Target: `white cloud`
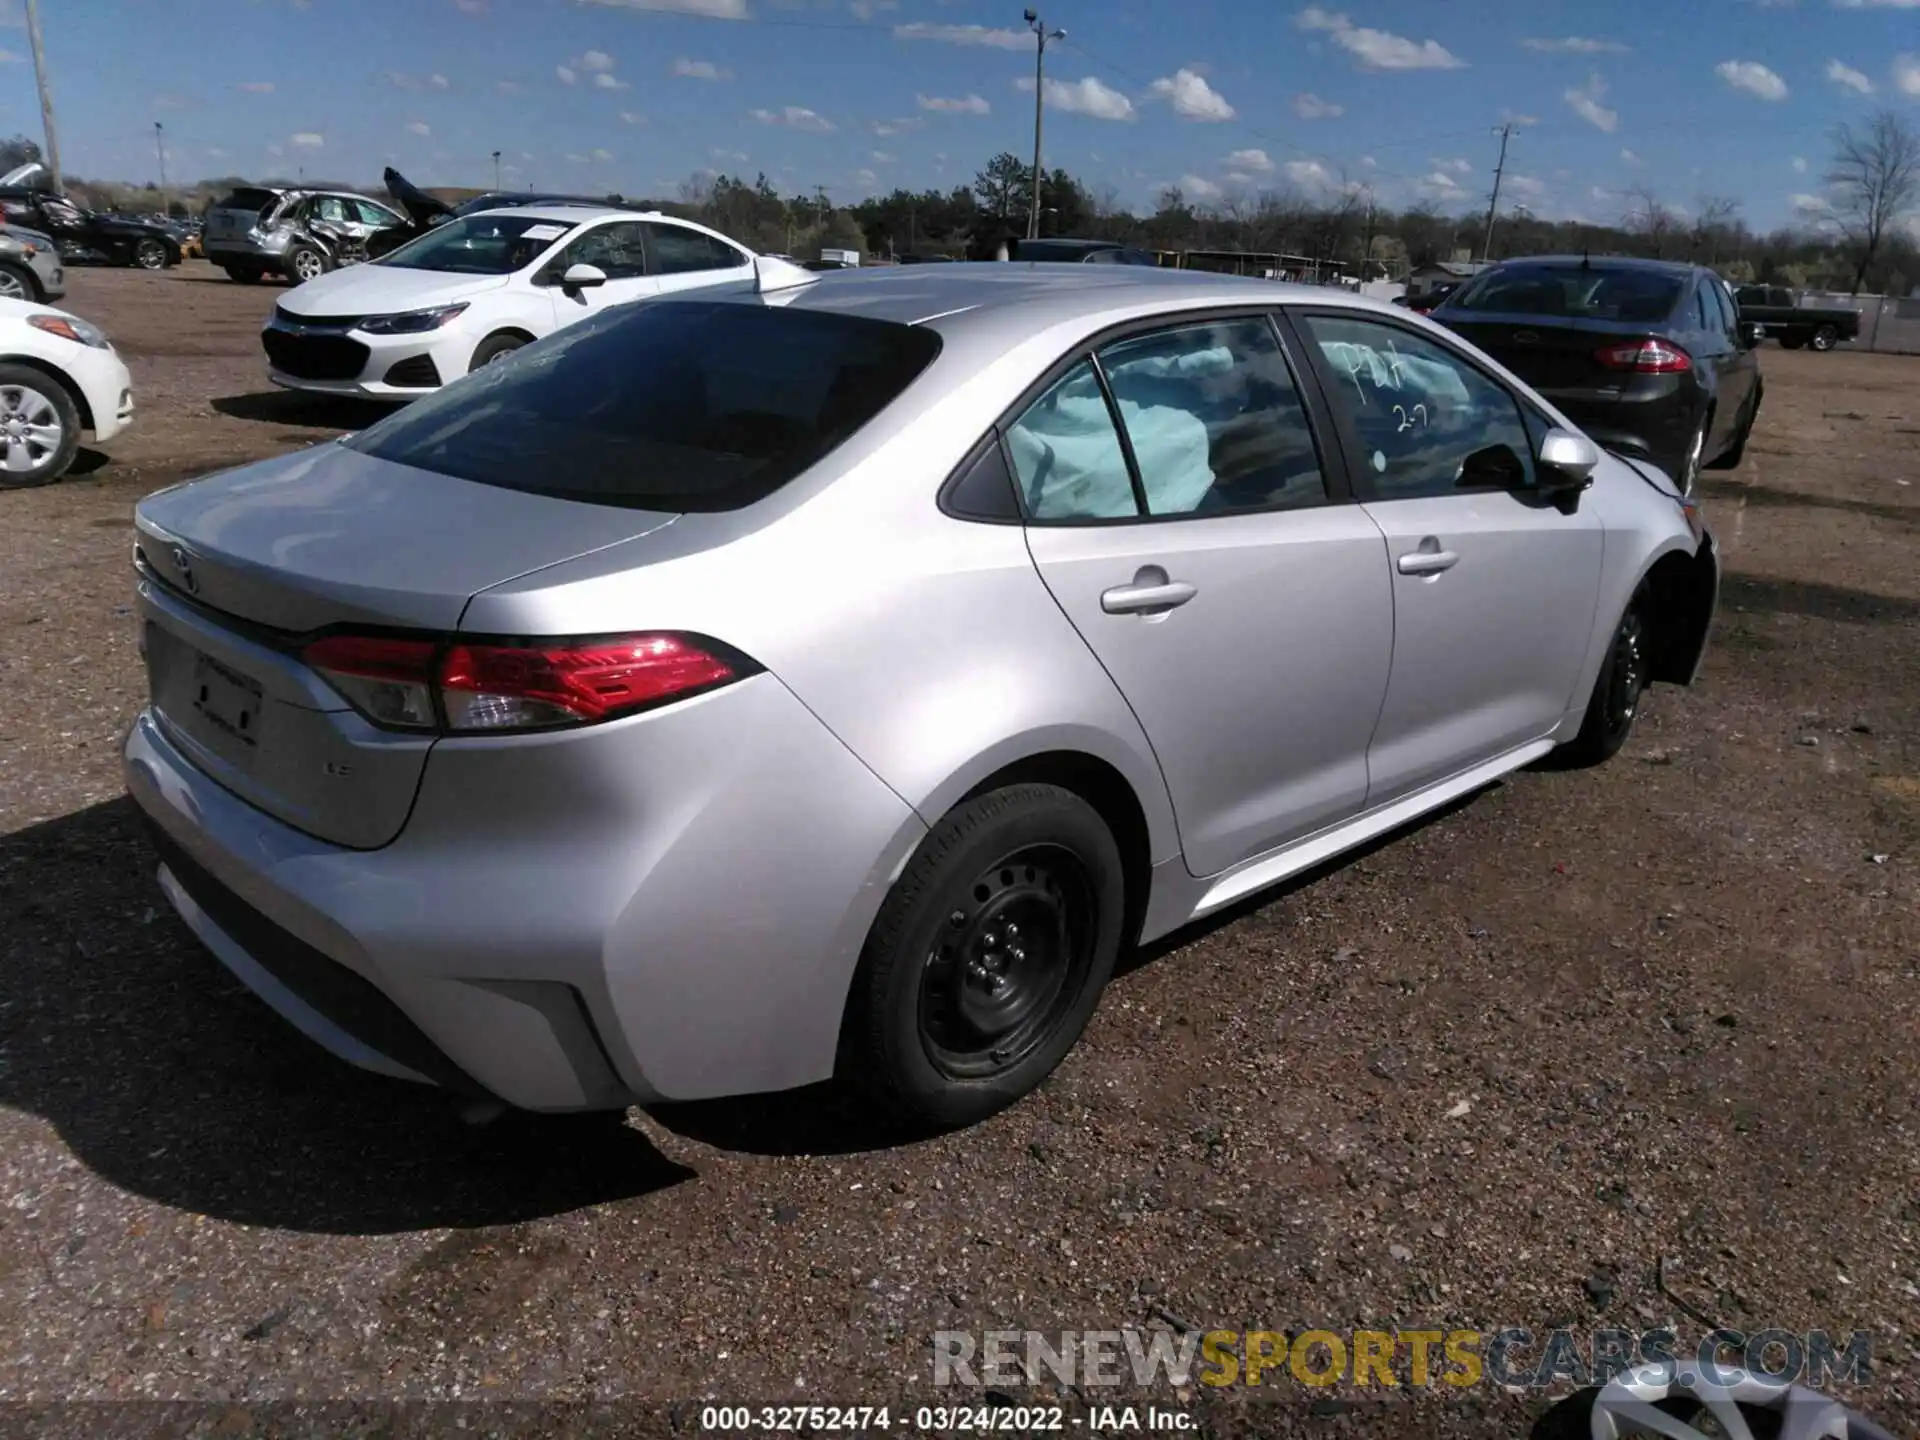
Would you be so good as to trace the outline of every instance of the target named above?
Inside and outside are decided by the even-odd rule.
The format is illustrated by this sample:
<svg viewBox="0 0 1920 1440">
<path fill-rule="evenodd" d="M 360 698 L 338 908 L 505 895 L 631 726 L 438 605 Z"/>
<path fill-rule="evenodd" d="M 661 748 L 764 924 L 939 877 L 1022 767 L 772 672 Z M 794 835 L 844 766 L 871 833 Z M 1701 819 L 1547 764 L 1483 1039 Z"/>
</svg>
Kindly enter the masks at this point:
<svg viewBox="0 0 1920 1440">
<path fill-rule="evenodd" d="M 732 78 L 732 72 L 722 68 L 709 61 L 684 58 L 677 58 L 669 69 L 674 76 L 710 81 L 720 81 Z"/>
<path fill-rule="evenodd" d="M 884 164 L 893 163 L 898 157 L 892 153 L 879 150 L 870 151 L 870 158 L 877 163 Z"/>
<path fill-rule="evenodd" d="M 892 33 L 896 39 L 915 41 L 934 41 L 949 44 L 1019 50 L 1034 48 L 1036 41 L 1031 32 L 986 27 L 975 24 L 938 24 L 916 22 L 894 26 Z"/>
<path fill-rule="evenodd" d="M 1360 61 L 1364 68 L 1381 70 L 1458 69 L 1466 64 L 1435 40 L 1418 41 L 1373 28 L 1357 26 L 1343 13 L 1329 12 L 1314 5 L 1296 15 L 1296 25 L 1303 30 L 1325 32 Z"/>
<path fill-rule="evenodd" d="M 427 87 L 437 90 L 446 90 L 450 88 L 450 82 L 447 76 L 437 73 L 427 76 Z"/>
<path fill-rule="evenodd" d="M 1469 173 L 1473 168 L 1472 162 L 1466 159 L 1457 157 L 1449 159 L 1431 157 L 1431 161 L 1437 169 L 1449 172 L 1462 174 Z"/>
<path fill-rule="evenodd" d="M 1217 183 L 1195 174 L 1185 174 L 1180 177 L 1177 186 L 1188 200 L 1210 201 L 1219 198 L 1223 191 Z"/>
<path fill-rule="evenodd" d="M 1792 158 L 1792 167 L 1795 172 L 1803 174 L 1807 172 L 1808 168 L 1808 162 L 1804 157 L 1796 156 Z"/>
<path fill-rule="evenodd" d="M 1789 92 L 1784 80 L 1765 65 L 1755 61 L 1728 60 L 1715 65 L 1715 72 L 1730 86 L 1768 101 L 1784 100 Z"/>
<path fill-rule="evenodd" d="M 1617 41 L 1575 36 L 1556 38 L 1524 38 L 1519 43 L 1525 48 L 1541 53 L 1600 54 L 1628 54 L 1629 46 Z"/>
<path fill-rule="evenodd" d="M 610 72 L 617 66 L 613 56 L 598 50 L 588 50 L 580 58 L 578 62 L 580 68 L 589 72 Z"/>
<path fill-rule="evenodd" d="M 992 108 L 986 98 L 970 93 L 966 96 L 956 98 L 920 95 L 916 99 L 921 109 L 938 113 L 986 115 Z"/>
<path fill-rule="evenodd" d="M 757 109 L 750 112 L 753 118 L 764 124 L 815 133 L 826 133 L 836 129 L 835 124 L 810 108 L 788 105 L 777 111 Z"/>
<path fill-rule="evenodd" d="M 1445 197 L 1451 197 L 1464 193 L 1462 188 L 1452 176 L 1442 171 L 1435 171 L 1424 177 L 1420 183 L 1422 188 L 1430 193 Z"/>
<path fill-rule="evenodd" d="M 916 116 L 868 122 L 875 135 L 882 138 L 890 138 L 897 135 L 922 128 L 926 123 L 924 117 Z"/>
<path fill-rule="evenodd" d="M 1846 65 L 1837 59 L 1829 59 L 1824 71 L 1825 78 L 1843 88 L 1849 89 L 1861 94 L 1872 94 L 1874 90 L 1873 82 L 1863 73 Z"/>
<path fill-rule="evenodd" d="M 294 148 L 305 149 L 318 149 L 324 146 L 324 136 L 317 132 L 297 132 L 289 137 L 287 143 Z"/>
<path fill-rule="evenodd" d="M 709 151 L 711 158 L 718 160 L 725 160 L 743 163 L 747 162 L 750 158 L 747 152 L 735 149 L 714 148 Z"/>
<path fill-rule="evenodd" d="M 1155 98 L 1168 100 L 1176 113 L 1190 119 L 1206 122 L 1223 122 L 1233 119 L 1236 113 L 1233 106 L 1220 94 L 1211 87 L 1205 77 L 1190 68 L 1181 68 L 1173 76 L 1156 79 L 1149 89 Z"/>
<path fill-rule="evenodd" d="M 1310 92 L 1303 92 L 1294 96 L 1293 109 L 1299 118 L 1309 120 L 1325 118 L 1338 118 L 1344 114 L 1344 105 L 1325 100 Z"/>
<path fill-rule="evenodd" d="M 611 72 L 602 71 L 594 74 L 593 83 L 598 88 L 616 90 L 621 90 L 629 88 L 628 82 L 621 80 Z"/>
<path fill-rule="evenodd" d="M 235 88 L 243 92 L 261 94 L 273 93 L 275 87 L 274 82 L 268 81 L 254 81 L 238 83 Z"/>
<path fill-rule="evenodd" d="M 1226 159 L 1225 164 L 1234 169 L 1259 173 L 1270 173 L 1273 169 L 1273 163 L 1265 151 L 1261 149 L 1243 149 L 1231 153 Z"/>
<path fill-rule="evenodd" d="M 1895 59 L 1892 69 L 1896 87 L 1906 96 L 1920 99 L 1920 55 L 1902 54 Z"/>
<path fill-rule="evenodd" d="M 519 81 L 511 80 L 500 80 L 495 82 L 495 90 L 502 94 L 518 94 L 524 92 L 524 87 Z"/>
<path fill-rule="evenodd" d="M 620 110 L 619 119 L 624 123 L 630 125 L 644 125 L 648 123 L 647 118 L 644 113 L 630 110 Z"/>
<path fill-rule="evenodd" d="M 571 86 L 577 83 L 577 74 L 573 69 L 565 65 L 559 65 L 555 67 L 556 76 L 563 84 Z"/>
<path fill-rule="evenodd" d="M 848 9 L 861 21 L 870 21 L 878 12 L 898 10 L 899 6 L 898 0 L 850 0 Z"/>
<path fill-rule="evenodd" d="M 1598 74 L 1589 76 L 1588 86 L 1569 88 L 1563 94 L 1564 102 L 1583 118 L 1604 132 L 1611 133 L 1617 128 L 1619 117 L 1618 111 L 1602 104 L 1607 88 L 1605 82 Z"/>
<path fill-rule="evenodd" d="M 1363 155 L 1359 163 L 1365 168 L 1373 169 L 1378 167 L 1378 161 L 1373 155 Z"/>
<path fill-rule="evenodd" d="M 423 137 L 431 135 L 431 128 L 426 122 L 418 120 L 408 121 L 405 128 L 412 134 Z"/>
<path fill-rule="evenodd" d="M 861 169 L 855 173 L 854 179 L 857 186 L 863 189 L 872 189 L 878 186 L 879 180 L 878 174 L 869 169 Z"/>
<path fill-rule="evenodd" d="M 1332 176 L 1320 162 L 1311 160 L 1288 161 L 1281 169 L 1288 180 L 1296 184 L 1322 186 L 1331 183 Z"/>
<path fill-rule="evenodd" d="M 592 158 L 601 162 L 611 162 L 615 157 L 609 150 L 602 148 L 597 148 L 592 151 Z"/>
<path fill-rule="evenodd" d="M 1045 81 L 1044 99 L 1047 106 L 1059 110 L 1104 120 L 1119 121 L 1132 118 L 1135 110 L 1127 97 L 1092 76 L 1072 82 L 1049 79 Z M 1030 94 L 1033 90 L 1033 78 L 1024 76 L 1015 81 L 1016 88 Z"/>
<path fill-rule="evenodd" d="M 1859 9 L 1864 8 L 1882 8 L 1901 9 L 1920 8 L 1920 0 L 1832 0 L 1837 8 Z"/>
<path fill-rule="evenodd" d="M 747 0 L 576 0 L 579 4 L 646 12 L 681 13 L 715 19 L 744 20 L 749 14 Z"/>
<path fill-rule="evenodd" d="M 1642 161 L 1642 157 L 1635 151 L 1629 148 L 1623 148 L 1620 152 L 1621 161 L 1629 165 L 1639 165 Z"/>
<path fill-rule="evenodd" d="M 1830 213 L 1831 207 L 1822 196 L 1804 193 L 1797 193 L 1789 196 L 1789 202 L 1794 210 L 1804 216 L 1813 217 L 1822 217 Z"/>
</svg>

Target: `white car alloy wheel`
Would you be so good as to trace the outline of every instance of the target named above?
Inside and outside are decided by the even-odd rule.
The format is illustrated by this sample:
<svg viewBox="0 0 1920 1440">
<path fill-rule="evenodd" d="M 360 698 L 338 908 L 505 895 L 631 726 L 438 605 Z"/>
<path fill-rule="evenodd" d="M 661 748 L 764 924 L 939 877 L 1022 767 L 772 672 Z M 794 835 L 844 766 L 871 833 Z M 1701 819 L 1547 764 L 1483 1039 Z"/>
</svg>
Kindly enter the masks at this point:
<svg viewBox="0 0 1920 1440">
<path fill-rule="evenodd" d="M 142 240 L 135 249 L 134 256 L 137 265 L 141 268 L 152 271 L 165 269 L 167 256 L 166 248 L 157 240 Z"/>
<path fill-rule="evenodd" d="M 311 280 L 322 274 L 325 268 L 323 257 L 315 250 L 302 246 L 294 252 L 291 258 L 292 267 L 298 279 L 303 282 Z"/>
<path fill-rule="evenodd" d="M 9 266 L 0 266 L 0 298 L 31 301 L 36 298 L 18 273 Z"/>
<path fill-rule="evenodd" d="M 58 455 L 67 436 L 66 425 L 54 401 L 37 389 L 19 385 L 0 386 L 0 468 L 10 480 L 22 480 L 43 469 L 50 459 Z"/>
</svg>

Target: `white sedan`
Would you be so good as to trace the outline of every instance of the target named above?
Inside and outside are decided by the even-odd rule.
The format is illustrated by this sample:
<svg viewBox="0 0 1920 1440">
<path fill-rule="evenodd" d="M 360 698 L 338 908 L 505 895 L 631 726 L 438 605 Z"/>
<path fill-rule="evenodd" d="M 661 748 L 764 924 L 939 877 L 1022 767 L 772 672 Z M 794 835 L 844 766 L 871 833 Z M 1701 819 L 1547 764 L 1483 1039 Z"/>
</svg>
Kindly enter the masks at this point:
<svg viewBox="0 0 1920 1440">
<path fill-rule="evenodd" d="M 340 269 L 305 282 L 284 295 L 262 335 L 273 382 L 289 388 L 389 400 L 412 399 L 576 320 L 621 303 L 677 291 L 754 280 L 754 254 L 713 230 L 667 215 L 605 207 L 554 204 L 490 210 L 450 220 L 378 260 Z"/>
<path fill-rule="evenodd" d="M 86 431 L 99 443 L 112 438 L 132 421 L 133 401 L 130 374 L 103 331 L 79 316 L 31 301 L 0 297 L 0 488 L 23 488 L 57 481 L 71 465 Z"/>
</svg>

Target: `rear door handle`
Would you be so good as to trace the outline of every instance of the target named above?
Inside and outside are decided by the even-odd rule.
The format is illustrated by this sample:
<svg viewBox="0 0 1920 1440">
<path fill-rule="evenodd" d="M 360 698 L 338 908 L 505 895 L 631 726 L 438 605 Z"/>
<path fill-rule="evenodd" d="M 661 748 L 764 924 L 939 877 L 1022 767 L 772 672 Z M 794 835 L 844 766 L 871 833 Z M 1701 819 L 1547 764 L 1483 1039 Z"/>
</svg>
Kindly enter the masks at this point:
<svg viewBox="0 0 1920 1440">
<path fill-rule="evenodd" d="M 1458 563 L 1459 557 L 1457 553 L 1443 550 L 1418 550 L 1400 555 L 1396 563 L 1400 573 L 1410 575 L 1433 575 L 1448 570 Z"/>
<path fill-rule="evenodd" d="M 1136 583 L 1110 588 L 1101 593 L 1102 610 L 1110 615 L 1172 609 L 1184 604 L 1197 594 L 1197 587 L 1189 582 L 1162 580 L 1156 583 Z"/>
</svg>

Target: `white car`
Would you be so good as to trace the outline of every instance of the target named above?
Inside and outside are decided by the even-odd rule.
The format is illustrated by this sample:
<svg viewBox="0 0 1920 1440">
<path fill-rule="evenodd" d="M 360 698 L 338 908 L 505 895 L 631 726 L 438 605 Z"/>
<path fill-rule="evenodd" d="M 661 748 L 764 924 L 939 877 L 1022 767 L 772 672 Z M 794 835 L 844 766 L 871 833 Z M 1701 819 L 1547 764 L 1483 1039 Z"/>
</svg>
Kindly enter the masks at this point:
<svg viewBox="0 0 1920 1440">
<path fill-rule="evenodd" d="M 130 373 L 104 333 L 89 322 L 68 312 L 26 300 L 0 297 L 0 488 L 24 488 L 56 481 L 71 466 L 84 433 L 91 432 L 95 442 L 106 442 L 132 422 L 133 400 Z"/>
<path fill-rule="evenodd" d="M 710 229 L 656 212 L 557 204 L 489 210 L 447 221 L 376 261 L 343 268 L 307 281 L 286 294 L 262 334 L 273 382 L 289 388 L 389 400 L 413 399 L 557 329 L 618 304 L 682 290 L 754 280 L 754 254 Z"/>
</svg>

